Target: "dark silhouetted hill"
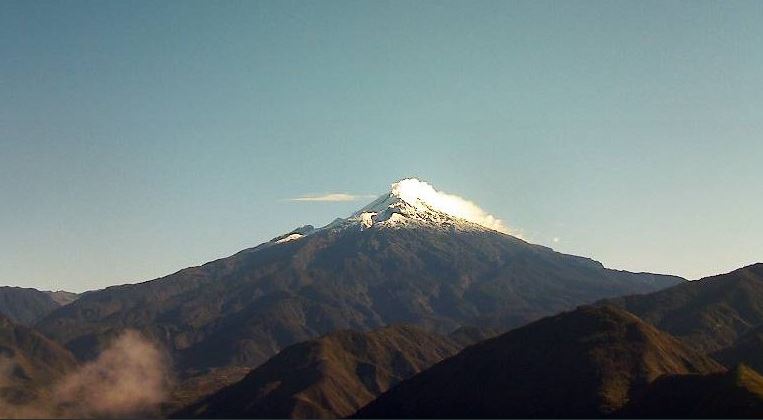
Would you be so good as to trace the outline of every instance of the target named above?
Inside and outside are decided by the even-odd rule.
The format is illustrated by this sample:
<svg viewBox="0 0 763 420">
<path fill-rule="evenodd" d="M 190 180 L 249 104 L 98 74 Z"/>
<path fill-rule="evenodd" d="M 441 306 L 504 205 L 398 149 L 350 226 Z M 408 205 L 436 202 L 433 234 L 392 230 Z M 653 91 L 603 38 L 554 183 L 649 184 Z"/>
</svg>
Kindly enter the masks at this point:
<svg viewBox="0 0 763 420">
<path fill-rule="evenodd" d="M 77 364 L 75 359 L 70 352 L 55 342 L 45 337 L 28 327 L 14 323 L 8 318 L 0 315 L 0 405 L 22 405 L 43 396 L 50 384 L 73 370 Z M 5 415 L 4 411 L 0 409 L 0 415 Z"/>
<path fill-rule="evenodd" d="M 52 312 L 56 309 L 75 300 L 78 295 L 67 292 L 47 292 L 30 288 L 12 287 L 4 286 L 0 288 L 0 313 L 17 323 L 31 326 L 44 317 Z"/>
<path fill-rule="evenodd" d="M 261 366 L 255 369 L 241 380 L 175 414 L 180 417 L 215 418 L 334 418 L 348 416 L 392 386 L 458 351 L 462 347 L 449 338 L 408 326 L 396 325 L 364 333 L 349 331 L 342 331 L 288 347 Z"/>
<path fill-rule="evenodd" d="M 621 309 L 605 306 L 582 308 L 538 321 L 475 345 L 394 387 L 354 415 L 360 418 L 549 418 L 599 417 L 613 414 L 646 388 L 651 382 L 662 375 L 697 373 L 704 374 L 724 371 L 723 367 L 708 357 L 689 348 L 673 337 Z"/>
<path fill-rule="evenodd" d="M 636 399 L 618 413 L 618 417 L 643 418 L 763 418 L 763 378 L 759 373 L 743 364 L 727 372 L 708 375 L 685 375 L 667 376 L 659 378 L 650 385 L 644 395 Z"/>
<path fill-rule="evenodd" d="M 731 369 L 739 364 L 745 364 L 759 372 L 763 372 L 763 325 L 754 328 L 745 333 L 740 337 L 730 346 L 712 354 L 712 357 Z"/>
<path fill-rule="evenodd" d="M 650 294 L 621 297 L 606 301 L 622 307 L 663 330 L 690 343 L 693 347 L 709 353 L 717 352 L 734 345 L 738 338 L 763 324 L 763 264 L 759 263 L 724 274 L 682 284 Z"/>
</svg>

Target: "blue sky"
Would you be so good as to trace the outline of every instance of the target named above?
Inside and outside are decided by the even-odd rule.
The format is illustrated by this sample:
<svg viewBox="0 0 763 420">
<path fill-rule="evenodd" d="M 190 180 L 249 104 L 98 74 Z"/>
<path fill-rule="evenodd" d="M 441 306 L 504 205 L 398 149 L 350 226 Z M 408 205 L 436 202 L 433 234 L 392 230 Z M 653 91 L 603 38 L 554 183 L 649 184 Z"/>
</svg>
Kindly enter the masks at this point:
<svg viewBox="0 0 763 420">
<path fill-rule="evenodd" d="M 361 207 L 366 201 L 317 202 L 287 200 L 309 194 L 379 195 L 396 179 L 416 175 L 445 191 L 466 197 L 521 231 L 527 239 L 565 252 L 594 257 L 610 267 L 677 274 L 695 278 L 763 260 L 763 71 L 763 2 L 535 1 L 275 2 L 3 2 L 0 10 L 0 284 L 80 291 L 119 283 L 143 281 L 237 252 L 303 224 L 321 225 Z"/>
</svg>

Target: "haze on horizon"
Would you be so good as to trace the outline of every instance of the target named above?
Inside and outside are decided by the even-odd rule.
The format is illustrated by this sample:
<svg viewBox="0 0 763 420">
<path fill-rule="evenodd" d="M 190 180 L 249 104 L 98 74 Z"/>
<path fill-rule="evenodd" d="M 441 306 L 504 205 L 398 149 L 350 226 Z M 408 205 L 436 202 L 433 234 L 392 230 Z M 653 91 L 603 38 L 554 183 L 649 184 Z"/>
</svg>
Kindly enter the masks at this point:
<svg viewBox="0 0 763 420">
<path fill-rule="evenodd" d="M 414 176 L 473 203 L 520 232 L 526 240 L 572 254 L 592 257 L 613 268 L 681 275 L 691 279 L 728 271 L 758 261 L 763 257 L 763 196 L 760 192 L 763 175 L 763 2 L 714 2 L 480 2 L 362 2 L 41 2 L 5 1 L 0 6 L 0 285 L 79 291 L 151 279 L 249 248 L 306 223 L 320 226 L 363 207 L 399 179 Z"/>
</svg>

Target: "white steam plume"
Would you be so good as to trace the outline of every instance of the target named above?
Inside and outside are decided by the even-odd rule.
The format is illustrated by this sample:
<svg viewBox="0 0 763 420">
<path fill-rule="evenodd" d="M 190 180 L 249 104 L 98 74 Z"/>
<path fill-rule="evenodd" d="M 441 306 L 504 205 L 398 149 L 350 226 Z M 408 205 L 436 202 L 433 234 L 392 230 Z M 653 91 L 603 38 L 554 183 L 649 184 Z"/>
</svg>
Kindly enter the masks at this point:
<svg viewBox="0 0 763 420">
<path fill-rule="evenodd" d="M 505 225 L 503 221 L 486 212 L 474 203 L 459 196 L 439 191 L 426 182 L 413 178 L 407 178 L 392 184 L 392 194 L 399 197 L 408 203 L 418 208 L 428 205 L 434 209 L 503 233 L 511 233 L 510 229 Z"/>
<path fill-rule="evenodd" d="M 159 404 L 166 400 L 171 383 L 168 361 L 158 348 L 135 331 L 125 331 L 105 350 L 93 361 L 85 364 L 56 383 L 37 400 L 23 405 L 13 405 L 0 400 L 0 418 L 110 418 L 159 417 Z M 4 381 L 0 377 L 0 384 Z"/>
</svg>

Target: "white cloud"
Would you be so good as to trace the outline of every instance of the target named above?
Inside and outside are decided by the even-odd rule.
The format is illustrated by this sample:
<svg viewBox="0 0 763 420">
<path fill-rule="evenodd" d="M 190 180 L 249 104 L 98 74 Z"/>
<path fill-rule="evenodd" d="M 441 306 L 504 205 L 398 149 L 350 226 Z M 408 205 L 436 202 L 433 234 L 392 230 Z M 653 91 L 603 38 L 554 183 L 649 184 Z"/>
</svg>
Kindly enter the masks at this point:
<svg viewBox="0 0 763 420">
<path fill-rule="evenodd" d="M 407 202 L 415 206 L 421 203 L 425 203 L 437 210 L 451 215 L 489 228 L 501 232 L 518 236 L 518 232 L 513 232 L 505 225 L 503 221 L 488 213 L 474 203 L 459 196 L 436 190 L 429 184 L 414 178 L 408 178 L 393 184 L 392 189 L 393 194 L 397 195 Z"/>
<path fill-rule="evenodd" d="M 500 232 L 512 235 L 519 238 L 523 238 L 521 231 L 510 228 L 500 219 L 490 214 L 474 203 L 459 196 L 439 191 L 426 182 L 413 178 L 406 178 L 391 185 L 391 193 L 418 208 L 425 205 L 437 210 Z M 288 201 L 305 202 L 348 202 L 376 198 L 376 195 L 358 195 L 346 193 L 330 193 L 319 195 L 306 195 L 288 199 Z"/>
<path fill-rule="evenodd" d="M 159 418 L 160 405 L 168 398 L 172 383 L 168 360 L 159 347 L 135 331 L 127 330 L 122 333 L 94 360 L 80 366 L 41 392 L 41 396 L 19 405 L 6 401 L 0 394 L 0 418 Z M 19 382 L 12 375 L 16 366 L 13 360 L 0 355 L 0 386 L 12 385 Z"/>
<path fill-rule="evenodd" d="M 373 195 L 356 195 L 345 193 L 328 193 L 330 194 L 316 195 L 307 195 L 288 199 L 289 201 L 308 202 L 344 202 L 357 201 L 357 200 L 373 198 Z"/>
</svg>

